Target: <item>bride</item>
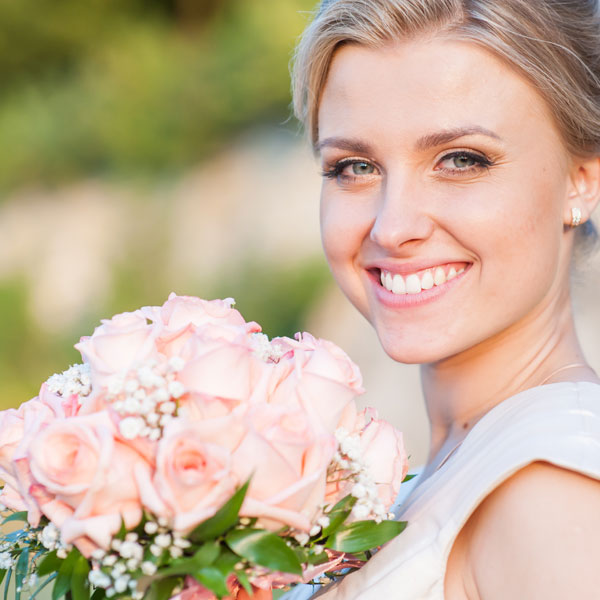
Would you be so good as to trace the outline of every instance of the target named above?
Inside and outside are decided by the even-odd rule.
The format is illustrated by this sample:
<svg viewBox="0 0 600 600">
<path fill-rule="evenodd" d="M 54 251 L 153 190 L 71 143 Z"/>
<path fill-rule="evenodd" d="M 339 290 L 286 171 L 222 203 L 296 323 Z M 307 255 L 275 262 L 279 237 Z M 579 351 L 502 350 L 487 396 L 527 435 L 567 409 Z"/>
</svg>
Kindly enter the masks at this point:
<svg viewBox="0 0 600 600">
<path fill-rule="evenodd" d="M 539 600 L 600 598 L 600 381 L 583 357 L 574 328 L 569 287 L 573 249 L 595 235 L 590 216 L 600 196 L 600 24 L 596 0 L 332 0 L 323 2 L 300 42 L 295 65 L 295 109 L 310 135 L 323 170 L 321 213 L 323 246 L 334 277 L 346 296 L 374 327 L 386 352 L 398 362 L 421 364 L 422 381 L 431 427 L 431 451 L 418 485 L 401 506 L 400 519 L 410 522 L 405 532 L 382 549 L 364 568 L 321 592 L 325 599 Z M 298 588 L 285 598 L 308 597 L 305 589 Z"/>
</svg>

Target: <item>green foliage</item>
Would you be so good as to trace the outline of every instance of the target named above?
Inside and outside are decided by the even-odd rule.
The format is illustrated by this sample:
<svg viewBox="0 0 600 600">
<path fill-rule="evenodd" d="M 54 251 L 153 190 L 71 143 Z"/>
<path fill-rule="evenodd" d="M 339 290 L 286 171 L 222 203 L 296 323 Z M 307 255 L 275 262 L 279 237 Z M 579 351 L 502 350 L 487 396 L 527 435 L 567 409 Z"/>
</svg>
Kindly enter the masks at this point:
<svg viewBox="0 0 600 600">
<path fill-rule="evenodd" d="M 17 511 L 19 512 L 14 512 L 3 519 L 2 523 L 3 525 L 9 522 L 14 521 L 21 521 L 26 522 L 27 520 L 27 511 Z"/>
<path fill-rule="evenodd" d="M 196 527 L 191 533 L 189 537 L 192 541 L 201 542 L 213 539 L 223 534 L 235 525 L 238 519 L 238 514 L 248 489 L 249 482 L 246 482 L 216 513 L 216 514 Z M 211 564 L 214 559 L 206 563 Z"/>
<path fill-rule="evenodd" d="M 146 600 L 167 600 L 171 597 L 173 589 L 180 582 L 180 578 L 172 577 L 153 581 L 146 595 Z"/>
<path fill-rule="evenodd" d="M 58 557 L 56 550 L 54 550 L 45 555 L 38 565 L 37 572 L 40 577 L 47 575 L 51 573 L 57 572 L 63 560 Z"/>
<path fill-rule="evenodd" d="M 18 558 L 15 567 L 15 599 L 20 600 L 21 595 L 21 591 L 23 584 L 25 578 L 27 574 L 29 563 L 29 551 L 26 549 L 21 552 Z"/>
<path fill-rule="evenodd" d="M 295 554 L 280 537 L 267 531 L 258 529 L 238 529 L 227 533 L 226 540 L 228 546 L 238 555 L 255 564 L 263 566 L 271 570 L 297 574 L 302 574 L 302 568 Z"/>
<path fill-rule="evenodd" d="M 382 545 L 395 537 L 403 531 L 406 526 L 406 522 L 402 522 L 387 520 L 378 523 L 371 521 L 357 521 L 340 528 L 332 535 L 327 540 L 326 547 L 342 552 L 353 553 L 363 552 Z"/>
<path fill-rule="evenodd" d="M 313 0 L 251 0 L 206 1 L 202 2 L 123 0 L 81 2 L 66 0 L 57 4 L 47 0 L 22 0 L 0 3 L 0 75 L 4 84 L 0 100 L 0 187 L 5 189 L 33 182 L 50 183 L 90 174 L 155 176 L 176 172 L 205 156 L 241 128 L 265 118 L 281 122 L 288 116 L 289 90 L 288 62 L 295 39 L 306 22 L 303 12 L 313 7 Z"/>
<path fill-rule="evenodd" d="M 52 600 L 58 600 L 67 594 L 71 589 L 74 570 L 81 556 L 80 552 L 75 548 L 73 548 L 62 562 L 58 570 L 58 573 L 52 591 Z"/>
<path fill-rule="evenodd" d="M 28 298 L 25 282 L 19 279 L 0 281 L 0 312 L 2 316 L 0 342 L 0 409 L 17 406 L 37 393 L 42 382 L 50 375 L 58 370 L 62 371 L 74 362 L 80 362 L 80 356 L 73 346 L 82 332 L 65 331 L 63 336 L 51 338 L 45 335 L 34 325 L 28 312 Z"/>
<path fill-rule="evenodd" d="M 357 499 L 351 495 L 347 495 L 336 504 L 331 510 L 326 513 L 329 518 L 329 525 L 323 529 L 320 535 L 320 539 L 323 539 L 334 533 L 344 522 L 349 517 L 353 507 L 356 503 Z"/>
</svg>

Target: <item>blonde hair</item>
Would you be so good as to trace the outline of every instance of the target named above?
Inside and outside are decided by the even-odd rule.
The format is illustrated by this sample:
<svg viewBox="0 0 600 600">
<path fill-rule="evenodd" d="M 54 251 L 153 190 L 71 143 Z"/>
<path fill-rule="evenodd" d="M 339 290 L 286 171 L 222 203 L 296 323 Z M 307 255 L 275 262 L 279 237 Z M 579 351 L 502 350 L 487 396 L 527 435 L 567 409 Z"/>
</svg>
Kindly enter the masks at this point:
<svg viewBox="0 0 600 600">
<path fill-rule="evenodd" d="M 314 146 L 318 138 L 318 106 L 333 55 L 340 45 L 351 43 L 377 48 L 398 40 L 413 38 L 420 34 L 437 33 L 475 43 L 491 51 L 525 75 L 547 102 L 570 152 L 579 156 L 592 156 L 600 153 L 600 18 L 597 0 L 323 0 L 297 46 L 293 70 L 293 102 L 295 115 L 303 124 Z M 586 229 L 593 234 L 591 222 Z"/>
</svg>

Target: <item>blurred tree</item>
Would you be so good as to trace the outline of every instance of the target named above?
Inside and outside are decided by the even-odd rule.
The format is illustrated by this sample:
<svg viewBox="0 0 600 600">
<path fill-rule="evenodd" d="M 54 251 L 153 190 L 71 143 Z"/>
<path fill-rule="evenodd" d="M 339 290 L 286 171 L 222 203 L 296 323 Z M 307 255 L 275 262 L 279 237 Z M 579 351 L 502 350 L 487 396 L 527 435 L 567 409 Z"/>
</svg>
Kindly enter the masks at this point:
<svg viewBox="0 0 600 600">
<path fill-rule="evenodd" d="M 0 2 L 0 77 L 4 83 L 0 95 L 0 190 L 31 184 L 48 184 L 88 175 L 104 175 L 156 177 L 176 173 L 201 159 L 240 129 L 259 120 L 284 121 L 288 115 L 289 93 L 288 63 L 295 38 L 305 22 L 302 12 L 313 4 L 308 0 L 201 0 L 63 0 L 59 4 L 48 0 L 21 0 L 17 2 Z"/>
</svg>

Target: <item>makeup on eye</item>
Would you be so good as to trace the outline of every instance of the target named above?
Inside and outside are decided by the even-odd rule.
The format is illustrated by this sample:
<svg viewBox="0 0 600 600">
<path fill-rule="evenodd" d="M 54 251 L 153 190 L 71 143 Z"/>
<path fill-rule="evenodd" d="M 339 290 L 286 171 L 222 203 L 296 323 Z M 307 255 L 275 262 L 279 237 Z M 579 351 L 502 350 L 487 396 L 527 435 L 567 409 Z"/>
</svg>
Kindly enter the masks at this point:
<svg viewBox="0 0 600 600">
<path fill-rule="evenodd" d="M 466 150 L 458 150 L 444 154 L 436 164 L 433 170 L 452 175 L 452 174 L 461 174 L 474 173 L 488 168 L 494 164 L 489 158 L 482 154 Z M 449 163 L 445 167 L 443 163 Z"/>
<path fill-rule="evenodd" d="M 444 153 L 436 163 L 433 170 L 442 174 L 459 176 L 478 173 L 494 165 L 492 160 L 480 153 L 469 150 L 455 150 Z M 380 174 L 380 170 L 370 160 L 356 157 L 349 157 L 331 163 L 322 170 L 321 175 L 328 179 L 336 179 L 343 182 L 354 182 Z"/>
<path fill-rule="evenodd" d="M 369 160 L 354 157 L 352 158 L 345 158 L 325 167 L 321 173 L 323 177 L 330 179 L 343 179 L 347 181 L 351 181 L 363 177 L 368 177 L 374 175 L 379 174 L 377 167 Z"/>
</svg>

